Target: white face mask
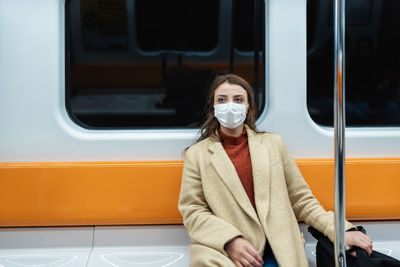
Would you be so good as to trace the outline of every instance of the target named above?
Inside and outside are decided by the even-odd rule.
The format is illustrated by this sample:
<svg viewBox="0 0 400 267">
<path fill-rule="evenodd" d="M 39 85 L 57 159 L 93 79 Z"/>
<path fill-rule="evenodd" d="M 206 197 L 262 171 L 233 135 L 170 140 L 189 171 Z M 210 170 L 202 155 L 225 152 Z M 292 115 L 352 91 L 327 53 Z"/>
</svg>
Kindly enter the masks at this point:
<svg viewBox="0 0 400 267">
<path fill-rule="evenodd" d="M 245 120 L 246 118 L 246 112 L 247 106 L 246 105 L 231 102 L 224 104 L 220 104 L 214 105 L 214 115 L 218 120 L 221 125 L 225 127 L 230 129 L 234 129 L 241 125 Z"/>
</svg>

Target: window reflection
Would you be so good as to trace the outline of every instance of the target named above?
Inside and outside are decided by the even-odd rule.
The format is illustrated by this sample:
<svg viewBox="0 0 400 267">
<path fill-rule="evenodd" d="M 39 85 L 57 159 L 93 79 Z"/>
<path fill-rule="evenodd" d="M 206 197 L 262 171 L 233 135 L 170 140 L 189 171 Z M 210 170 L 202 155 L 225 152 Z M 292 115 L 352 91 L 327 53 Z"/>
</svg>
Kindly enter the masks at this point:
<svg viewBox="0 0 400 267">
<path fill-rule="evenodd" d="M 66 104 L 69 114 L 74 121 L 86 128 L 140 128 L 199 127 L 202 121 L 207 92 L 210 82 L 217 72 L 234 72 L 245 78 L 253 85 L 260 111 L 262 108 L 265 91 L 263 70 L 264 66 L 264 37 L 262 26 L 265 21 L 263 1 L 257 0 L 257 6 L 251 1 L 215 0 L 193 1 L 173 0 L 169 1 L 157 0 L 71 0 L 66 2 Z M 239 24 L 232 23 L 233 16 L 243 22 Z M 254 40 L 257 40 L 258 47 L 254 47 Z M 258 15 L 255 21 L 254 9 Z M 237 33 L 234 40 L 232 32 Z"/>
<path fill-rule="evenodd" d="M 208 51 L 212 50 L 217 46 L 218 38 L 219 4 L 219 0 L 185 1 L 187 0 L 135 0 L 135 15 L 136 26 L 135 30 L 138 46 L 142 51 Z"/>
<path fill-rule="evenodd" d="M 126 0 L 87 0 L 82 2 L 82 19 L 83 43 L 85 51 L 96 51 L 100 50 L 107 51 L 124 51 L 128 50 L 127 20 L 126 15 Z"/>
<path fill-rule="evenodd" d="M 398 48 L 400 44 L 400 2 L 391 0 L 376 1 L 368 0 L 362 0 L 363 5 L 356 1 L 347 1 L 346 12 L 346 116 L 347 126 L 396 126 L 400 124 L 400 53 Z M 307 7 L 307 31 L 308 35 L 307 78 L 307 92 L 308 109 L 313 120 L 322 125 L 333 126 L 333 25 L 323 18 L 332 13 L 332 1 L 309 0 Z"/>
</svg>

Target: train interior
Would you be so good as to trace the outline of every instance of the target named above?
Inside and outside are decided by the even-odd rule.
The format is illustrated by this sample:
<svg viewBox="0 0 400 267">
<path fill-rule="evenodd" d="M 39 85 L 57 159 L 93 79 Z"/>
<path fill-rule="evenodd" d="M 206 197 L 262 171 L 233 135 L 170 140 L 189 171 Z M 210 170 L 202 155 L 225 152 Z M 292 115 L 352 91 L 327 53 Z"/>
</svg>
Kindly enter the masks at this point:
<svg viewBox="0 0 400 267">
<path fill-rule="evenodd" d="M 230 0 L 174 1 L 150 0 L 67 0 L 65 7 L 65 104 L 69 115 L 75 123 L 86 129 L 157 129 L 198 128 L 201 124 L 209 82 L 217 72 L 233 72 L 246 78 L 253 86 L 260 113 L 268 107 L 265 72 L 268 68 L 266 58 L 268 38 L 265 1 Z M 190 240 L 181 223 L 147 225 L 123 223 L 114 225 L 68 225 L 55 227 L 51 225 L 25 225 L 0 225 L 0 267 L 27 266 L 86 266 L 90 267 L 121 266 L 188 266 Z M 347 123 L 348 127 L 373 126 L 399 127 L 400 120 L 400 0 L 359 0 L 347 2 L 346 42 L 347 64 Z M 311 117 L 317 124 L 327 127 L 333 126 L 333 1 L 307 0 L 307 56 L 307 108 Z M 374 241 L 374 249 L 385 254 L 400 259 L 400 214 L 390 219 L 382 217 L 353 222 L 363 225 Z M 304 223 L 300 222 L 300 228 L 306 240 L 306 251 L 310 266 L 316 266 L 315 251 L 316 240 L 310 236 Z"/>
</svg>

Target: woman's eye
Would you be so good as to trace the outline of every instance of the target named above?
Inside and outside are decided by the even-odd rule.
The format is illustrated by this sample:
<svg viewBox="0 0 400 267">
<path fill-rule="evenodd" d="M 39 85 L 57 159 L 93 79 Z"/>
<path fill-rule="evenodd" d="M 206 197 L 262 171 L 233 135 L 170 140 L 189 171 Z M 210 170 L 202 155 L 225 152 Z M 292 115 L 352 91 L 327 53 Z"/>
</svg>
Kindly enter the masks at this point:
<svg viewBox="0 0 400 267">
<path fill-rule="evenodd" d="M 240 103 L 244 101 L 243 98 L 236 98 L 235 101 L 236 102 Z"/>
<path fill-rule="evenodd" d="M 219 98 L 217 99 L 218 103 L 222 103 L 226 100 L 223 98 Z"/>
</svg>

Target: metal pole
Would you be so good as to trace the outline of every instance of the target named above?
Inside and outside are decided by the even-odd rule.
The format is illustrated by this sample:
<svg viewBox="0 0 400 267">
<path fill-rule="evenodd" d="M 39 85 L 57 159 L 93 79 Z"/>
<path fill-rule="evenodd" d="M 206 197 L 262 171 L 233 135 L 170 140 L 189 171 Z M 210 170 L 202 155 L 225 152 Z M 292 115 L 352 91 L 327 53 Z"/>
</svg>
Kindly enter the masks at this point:
<svg viewBox="0 0 400 267">
<path fill-rule="evenodd" d="M 259 67 L 260 47 L 260 43 L 259 45 L 260 39 L 260 0 L 254 0 L 254 40 L 254 90 L 254 94 L 257 100 L 258 100 L 259 96 Z"/>
<path fill-rule="evenodd" d="M 235 22 L 234 15 L 238 8 L 237 6 L 237 2 L 234 0 L 232 0 L 232 5 L 231 10 L 233 11 L 229 14 L 231 14 L 231 31 L 230 44 L 229 51 L 230 49 L 229 58 L 229 72 L 232 73 L 234 72 L 234 52 L 235 32 Z"/>
<path fill-rule="evenodd" d="M 334 86 L 335 110 L 334 116 L 335 138 L 335 229 L 336 233 L 335 248 L 335 263 L 336 267 L 346 267 L 345 246 L 345 166 L 344 162 L 345 158 L 345 0 L 335 0 L 334 13 L 334 42 L 335 76 Z"/>
</svg>

